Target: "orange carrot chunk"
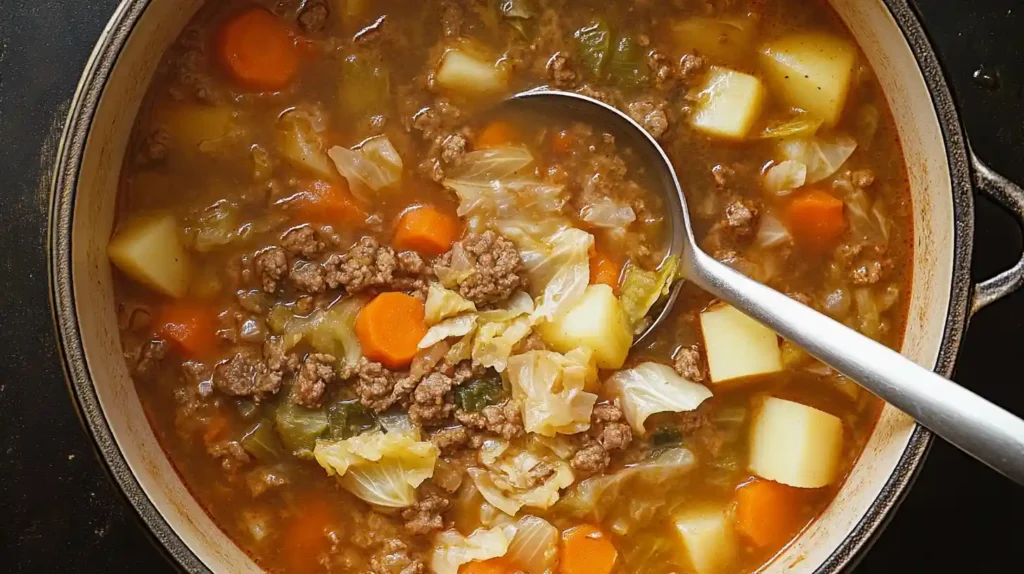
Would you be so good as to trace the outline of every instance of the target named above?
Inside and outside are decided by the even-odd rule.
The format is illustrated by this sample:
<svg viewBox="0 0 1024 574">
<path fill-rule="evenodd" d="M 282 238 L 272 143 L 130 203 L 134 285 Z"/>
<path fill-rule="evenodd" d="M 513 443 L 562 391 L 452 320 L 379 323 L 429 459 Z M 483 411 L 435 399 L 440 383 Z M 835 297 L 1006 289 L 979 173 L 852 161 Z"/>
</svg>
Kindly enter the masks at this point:
<svg viewBox="0 0 1024 574">
<path fill-rule="evenodd" d="M 424 305 L 418 300 L 406 294 L 398 292 L 386 292 L 377 296 L 361 310 L 357 316 L 355 325 L 356 333 L 362 347 L 363 355 L 370 359 L 381 363 L 393 370 L 408 367 L 417 351 L 417 345 L 426 333 L 427 329 L 424 321 L 425 313 Z"/>
<path fill-rule="evenodd" d="M 316 180 L 307 185 L 305 190 L 295 195 L 292 200 L 296 216 L 304 222 L 313 223 L 320 223 L 345 226 L 359 225 L 365 222 L 367 214 L 359 205 L 348 189 L 347 183 L 332 184 L 321 180 Z"/>
<path fill-rule="evenodd" d="M 169 342 L 181 353 L 190 358 L 197 358 L 209 356 L 216 350 L 218 343 L 216 332 L 217 319 L 216 314 L 212 309 L 202 305 L 185 301 L 175 301 L 164 306 L 157 314 L 157 334 Z"/>
<path fill-rule="evenodd" d="M 262 8 L 252 8 L 237 15 L 225 23 L 219 34 L 218 52 L 221 63 L 236 81 L 249 88 L 275 91 L 287 87 L 297 70 L 299 62 L 299 50 L 296 46 L 294 34 L 281 20 Z"/>
<path fill-rule="evenodd" d="M 449 250 L 459 233 L 459 224 L 456 218 L 434 207 L 428 206 L 422 206 L 405 211 L 399 219 L 392 243 L 394 248 L 400 251 L 411 250 L 425 256 L 437 256 Z"/>
<path fill-rule="evenodd" d="M 459 570 L 459 574 L 509 574 L 516 571 L 509 561 L 502 557 L 481 561 L 473 561 L 462 566 Z"/>
<path fill-rule="evenodd" d="M 572 150 L 575 142 L 575 139 L 572 133 L 567 130 L 560 130 L 553 133 L 551 140 L 551 147 L 554 152 L 563 154 L 568 153 Z"/>
<path fill-rule="evenodd" d="M 778 549 L 790 539 L 800 527 L 799 508 L 801 490 L 772 481 L 761 479 L 755 479 L 738 487 L 735 493 L 736 503 L 735 516 L 738 530 L 757 546 Z"/>
<path fill-rule="evenodd" d="M 812 190 L 795 197 L 786 207 L 786 223 L 790 232 L 801 245 L 817 251 L 825 251 L 833 247 L 846 231 L 847 223 L 844 214 L 844 203 L 823 190 Z"/>
<path fill-rule="evenodd" d="M 315 502 L 310 501 L 302 505 L 286 526 L 282 536 L 281 548 L 284 561 L 289 567 L 289 571 L 298 572 L 309 572 L 318 571 L 320 567 L 316 558 L 330 549 L 331 542 L 328 536 L 329 530 L 336 525 L 333 516 L 328 507 L 321 499 Z"/>
<path fill-rule="evenodd" d="M 510 122 L 502 120 L 497 120 L 488 125 L 479 135 L 474 142 L 476 148 L 481 149 L 497 147 L 508 145 L 519 140 L 518 131 Z"/>
<path fill-rule="evenodd" d="M 562 533 L 562 538 L 559 568 L 560 574 L 608 574 L 612 572 L 617 559 L 617 552 L 609 537 L 596 526 L 586 524 L 568 529 Z"/>
<path fill-rule="evenodd" d="M 621 270 L 618 264 L 606 255 L 599 251 L 593 250 L 590 255 L 590 284 L 605 284 L 611 286 L 617 295 Z"/>
</svg>

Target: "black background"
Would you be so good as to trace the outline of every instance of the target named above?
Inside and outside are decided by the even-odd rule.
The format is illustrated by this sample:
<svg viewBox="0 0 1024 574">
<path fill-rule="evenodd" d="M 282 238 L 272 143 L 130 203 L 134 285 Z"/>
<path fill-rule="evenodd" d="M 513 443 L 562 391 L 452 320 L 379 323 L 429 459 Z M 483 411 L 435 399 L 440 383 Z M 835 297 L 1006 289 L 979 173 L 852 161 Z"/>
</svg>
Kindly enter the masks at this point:
<svg viewBox="0 0 1024 574">
<path fill-rule="evenodd" d="M 116 0 L 0 0 L 0 341 L 0 570 L 20 572 L 171 572 L 170 567 L 104 473 L 77 418 L 58 362 L 48 301 L 45 254 L 49 175 L 41 159 L 43 150 L 55 145 L 67 106 L 93 44 L 116 5 Z M 947 445 L 937 441 L 916 484 L 884 534 L 856 571 L 861 572 L 1021 571 L 1024 550 L 1024 487 L 1017 487 Z M 951 80 L 972 146 L 994 169 L 1024 184 L 1024 6 L 1017 0 L 917 0 L 916 4 Z M 956 380 L 1020 414 L 1024 414 L 1024 381 L 1021 352 L 1024 335 L 1024 292 L 983 311 L 972 323 L 958 362 Z M 973 277 L 986 278 L 1011 265 L 1022 249 L 1020 232 L 1012 219 L 983 199 L 979 199 Z M 971 78 L 981 66 L 999 74 L 999 88 L 984 87 Z"/>
</svg>

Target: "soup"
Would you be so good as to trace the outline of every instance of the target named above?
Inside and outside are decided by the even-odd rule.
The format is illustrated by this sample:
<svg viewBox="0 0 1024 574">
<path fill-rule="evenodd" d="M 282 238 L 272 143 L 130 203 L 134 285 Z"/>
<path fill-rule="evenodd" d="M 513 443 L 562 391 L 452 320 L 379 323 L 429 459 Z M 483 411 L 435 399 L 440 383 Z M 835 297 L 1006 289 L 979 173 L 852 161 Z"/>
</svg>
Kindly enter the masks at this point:
<svg viewBox="0 0 1024 574">
<path fill-rule="evenodd" d="M 667 249 L 669 213 L 632 150 L 600 125 L 497 107 L 510 94 L 541 85 L 580 93 L 623 109 L 663 145 L 680 177 L 701 247 L 720 261 L 895 348 L 901 342 L 911 279 L 911 206 L 899 141 L 881 90 L 849 34 L 825 3 L 788 0 L 680 2 L 446 1 L 223 1 L 206 4 L 162 61 L 138 120 L 121 179 L 117 223 L 109 246 L 124 354 L 152 428 L 186 484 L 219 526 L 265 570 L 281 572 L 589 572 L 753 572 L 768 562 L 827 506 L 870 435 L 881 402 L 761 325 L 677 277 L 678 260 Z M 673 288 L 680 292 L 670 320 L 634 345 Z"/>
</svg>

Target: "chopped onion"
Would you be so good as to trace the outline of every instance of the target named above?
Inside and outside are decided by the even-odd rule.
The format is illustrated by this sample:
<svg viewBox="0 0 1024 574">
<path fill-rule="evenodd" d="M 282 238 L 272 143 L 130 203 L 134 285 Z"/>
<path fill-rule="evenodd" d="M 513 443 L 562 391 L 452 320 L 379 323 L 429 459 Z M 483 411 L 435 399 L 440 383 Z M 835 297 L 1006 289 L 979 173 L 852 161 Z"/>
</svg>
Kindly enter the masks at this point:
<svg viewBox="0 0 1024 574">
<path fill-rule="evenodd" d="M 628 205 L 621 204 L 609 197 L 603 197 L 581 208 L 579 217 L 584 221 L 598 227 L 613 228 L 625 228 L 637 219 L 634 210 Z"/>
<path fill-rule="evenodd" d="M 514 567 L 528 574 L 543 574 L 551 570 L 557 558 L 559 534 L 559 530 L 542 518 L 527 515 L 519 519 L 515 535 L 505 555 Z"/>
</svg>

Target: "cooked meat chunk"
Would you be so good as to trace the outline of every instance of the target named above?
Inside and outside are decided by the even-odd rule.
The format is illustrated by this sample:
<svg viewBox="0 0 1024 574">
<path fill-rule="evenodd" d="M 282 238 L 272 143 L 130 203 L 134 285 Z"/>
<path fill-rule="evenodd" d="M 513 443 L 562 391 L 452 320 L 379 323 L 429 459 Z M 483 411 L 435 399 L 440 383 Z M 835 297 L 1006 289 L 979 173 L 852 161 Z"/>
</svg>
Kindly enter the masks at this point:
<svg viewBox="0 0 1024 574">
<path fill-rule="evenodd" d="M 301 256 L 308 259 L 318 256 L 325 248 L 326 244 L 318 235 L 317 231 L 311 225 L 304 225 L 287 230 L 282 237 L 282 246 L 287 252 L 293 256 Z"/>
<path fill-rule="evenodd" d="M 288 263 L 285 251 L 279 247 L 273 246 L 262 250 L 255 254 L 253 261 L 255 267 L 255 271 L 261 282 L 262 288 L 265 292 L 272 293 L 276 292 L 278 286 L 278 282 L 283 279 L 288 270 Z"/>
<path fill-rule="evenodd" d="M 316 408 L 320 407 L 326 386 L 335 380 L 336 374 L 333 365 L 336 361 L 334 356 L 327 354 L 314 353 L 306 356 L 301 365 L 295 377 L 295 386 L 292 391 L 291 400 L 295 404 L 309 408 Z"/>
<path fill-rule="evenodd" d="M 520 404 L 514 400 L 510 400 L 501 405 L 493 405 L 485 407 L 478 412 L 469 412 L 458 410 L 454 416 L 463 424 L 469 427 L 486 431 L 492 434 L 508 439 L 519 437 L 524 433 Z"/>
<path fill-rule="evenodd" d="M 295 371 L 298 367 L 299 361 L 297 355 L 286 353 L 284 349 L 284 341 L 278 337 L 267 338 L 263 346 L 263 354 L 267 368 L 272 371 L 279 371 L 287 373 Z"/>
<path fill-rule="evenodd" d="M 166 356 L 167 346 L 163 340 L 155 339 L 142 344 L 138 352 L 138 357 L 133 372 L 136 376 L 144 377 L 153 374 L 165 356 Z"/>
<path fill-rule="evenodd" d="M 420 291 L 426 289 L 427 284 L 425 279 L 413 271 L 422 273 L 425 267 L 417 255 L 411 253 L 399 256 L 389 247 L 383 247 L 372 237 L 364 237 L 344 255 L 331 255 L 323 265 L 326 270 L 325 279 L 330 288 L 344 287 L 349 293 L 357 293 L 369 288 L 376 287 L 399 291 Z"/>
<path fill-rule="evenodd" d="M 385 410 L 395 403 L 392 394 L 395 384 L 396 375 L 381 364 L 361 357 L 357 366 L 355 391 L 363 405 L 369 409 L 379 412 Z"/>
<path fill-rule="evenodd" d="M 468 143 L 466 138 L 460 134 L 451 134 L 443 139 L 441 146 L 441 153 L 440 158 L 443 164 L 447 166 L 456 166 L 460 164 L 465 153 Z"/>
<path fill-rule="evenodd" d="M 369 574 L 423 574 L 427 572 L 426 566 L 421 560 L 412 558 L 409 551 L 408 545 L 397 538 L 393 538 L 385 541 L 380 549 L 371 557 Z"/>
<path fill-rule="evenodd" d="M 875 173 L 869 169 L 855 170 L 851 174 L 851 181 L 853 185 L 859 188 L 864 188 L 869 187 L 875 182 Z"/>
<path fill-rule="evenodd" d="M 443 453 L 449 453 L 467 444 L 470 440 L 470 432 L 463 426 L 456 426 L 439 429 L 430 438 L 431 442 Z"/>
<path fill-rule="evenodd" d="M 162 127 L 157 127 L 148 134 L 141 143 L 138 153 L 138 162 L 144 165 L 156 163 L 162 161 L 166 158 L 170 148 L 172 140 L 168 131 Z"/>
<path fill-rule="evenodd" d="M 717 189 L 722 190 L 726 189 L 732 179 L 736 174 L 735 170 L 730 167 L 720 164 L 713 166 L 712 171 L 713 178 Z"/>
<path fill-rule="evenodd" d="M 413 251 L 405 251 L 397 254 L 397 262 L 399 272 L 410 276 L 414 276 L 424 274 L 427 270 L 426 265 L 423 261 L 420 255 Z"/>
<path fill-rule="evenodd" d="M 686 54 L 681 57 L 678 66 L 678 77 L 684 85 L 690 83 L 698 76 L 702 74 L 706 66 L 706 62 L 704 58 L 695 54 Z"/>
<path fill-rule="evenodd" d="M 602 472 L 610 462 L 609 451 L 624 449 L 632 442 L 632 432 L 628 424 L 621 422 L 625 416 L 617 403 L 603 403 L 595 405 L 591 418 L 591 427 L 583 438 L 580 448 L 574 453 L 571 464 L 575 470 L 585 474 L 591 474 Z"/>
<path fill-rule="evenodd" d="M 851 271 L 851 277 L 854 283 L 858 285 L 872 285 L 877 283 L 884 277 L 885 268 L 881 262 L 877 261 L 869 261 Z"/>
<path fill-rule="evenodd" d="M 472 269 L 469 275 L 457 281 L 458 293 L 479 307 L 504 301 L 517 289 L 524 286 L 525 280 L 519 276 L 522 263 L 518 252 L 508 239 L 491 231 L 480 233 L 472 233 L 453 245 L 452 249 L 440 257 L 434 265 L 435 273 L 441 278 L 445 272 L 450 271 L 454 262 L 464 258 L 470 261 Z"/>
<path fill-rule="evenodd" d="M 282 474 L 275 472 L 271 469 L 261 467 L 249 472 L 246 476 L 245 481 L 252 497 L 256 498 L 272 488 L 285 485 L 289 482 Z"/>
<path fill-rule="evenodd" d="M 282 381 L 282 375 L 280 371 L 272 370 L 260 359 L 258 352 L 248 347 L 236 351 L 232 358 L 221 362 L 214 368 L 213 379 L 214 388 L 230 396 L 244 396 L 251 397 L 257 401 L 267 395 L 276 393 L 280 388 Z"/>
<path fill-rule="evenodd" d="M 448 419 L 454 408 L 454 398 L 451 392 L 453 384 L 452 378 L 440 372 L 433 372 L 423 378 L 412 392 L 412 402 L 408 411 L 411 420 L 415 423 L 425 426 L 437 425 Z"/>
<path fill-rule="evenodd" d="M 230 471 L 235 471 L 240 467 L 250 462 L 250 457 L 241 444 L 237 441 L 221 441 L 207 445 L 207 453 L 211 456 L 215 458 L 221 459 L 221 464 L 224 469 Z"/>
<path fill-rule="evenodd" d="M 627 110 L 630 117 L 644 128 L 650 135 L 656 139 L 660 139 L 668 129 L 669 123 L 664 102 L 657 102 L 650 98 L 643 98 L 629 104 Z"/>
<path fill-rule="evenodd" d="M 298 21 L 304 32 L 315 32 L 322 29 L 329 15 L 329 11 L 326 0 L 308 0 L 298 15 Z"/>
<path fill-rule="evenodd" d="M 694 346 L 681 348 L 678 353 L 674 361 L 674 368 L 679 375 L 692 382 L 701 383 L 705 380 L 704 368 L 702 363 L 700 350 L 697 345 L 692 345 Z"/>
<path fill-rule="evenodd" d="M 759 214 L 759 210 L 753 202 L 748 200 L 736 200 L 727 205 L 725 211 L 725 217 L 722 223 L 725 227 L 734 230 L 737 235 L 743 237 L 751 236 L 755 231 Z"/>
<path fill-rule="evenodd" d="M 610 456 L 598 441 L 592 441 L 587 443 L 573 454 L 571 461 L 571 466 L 577 471 L 584 474 L 595 474 L 604 470 L 610 462 Z"/>
<path fill-rule="evenodd" d="M 327 286 L 324 268 L 319 264 L 314 262 L 302 260 L 297 260 L 293 262 L 289 275 L 289 281 L 297 290 L 309 293 L 320 293 L 325 291 Z"/>
<path fill-rule="evenodd" d="M 402 517 L 405 521 L 405 527 L 408 532 L 415 535 L 425 535 L 443 529 L 444 523 L 442 515 L 450 505 L 450 501 L 434 489 L 421 489 L 419 498 L 415 505 L 402 511 Z"/>
<path fill-rule="evenodd" d="M 561 53 L 557 53 L 548 60 L 546 67 L 548 77 L 555 86 L 561 88 L 571 88 L 576 84 L 577 76 L 571 61 L 567 56 Z"/>
</svg>

